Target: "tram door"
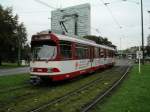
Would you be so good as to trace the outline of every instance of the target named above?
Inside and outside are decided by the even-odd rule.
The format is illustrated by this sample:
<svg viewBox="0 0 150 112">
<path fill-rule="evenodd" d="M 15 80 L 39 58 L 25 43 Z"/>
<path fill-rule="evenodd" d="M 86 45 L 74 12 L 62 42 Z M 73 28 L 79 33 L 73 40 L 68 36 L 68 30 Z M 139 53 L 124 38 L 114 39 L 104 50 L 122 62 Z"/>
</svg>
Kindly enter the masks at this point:
<svg viewBox="0 0 150 112">
<path fill-rule="evenodd" d="M 92 67 L 94 63 L 93 64 L 94 60 L 94 47 L 90 47 L 90 59 L 91 67 Z"/>
</svg>

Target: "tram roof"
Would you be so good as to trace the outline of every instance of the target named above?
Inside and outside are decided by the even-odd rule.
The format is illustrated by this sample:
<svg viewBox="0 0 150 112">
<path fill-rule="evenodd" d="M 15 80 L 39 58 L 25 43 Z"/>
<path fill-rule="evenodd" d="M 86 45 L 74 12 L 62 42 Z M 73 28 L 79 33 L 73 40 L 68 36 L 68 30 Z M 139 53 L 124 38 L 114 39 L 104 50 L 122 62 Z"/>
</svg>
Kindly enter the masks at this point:
<svg viewBox="0 0 150 112">
<path fill-rule="evenodd" d="M 53 33 L 59 40 L 63 40 L 68 41 L 75 42 L 87 45 L 91 45 L 92 46 L 104 48 L 104 49 L 115 50 L 114 48 L 103 45 L 97 44 L 93 41 L 92 40 L 84 39 L 83 37 L 83 39 L 76 37 L 70 37 L 65 35 L 61 35 L 59 34 Z"/>
</svg>

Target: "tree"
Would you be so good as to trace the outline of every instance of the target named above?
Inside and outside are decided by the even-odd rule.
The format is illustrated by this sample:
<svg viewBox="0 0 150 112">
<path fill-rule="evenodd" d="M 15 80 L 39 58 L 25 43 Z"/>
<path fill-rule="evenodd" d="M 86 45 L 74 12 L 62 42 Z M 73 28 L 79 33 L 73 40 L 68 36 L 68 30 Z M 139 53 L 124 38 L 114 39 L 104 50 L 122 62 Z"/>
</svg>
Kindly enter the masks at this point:
<svg viewBox="0 0 150 112">
<path fill-rule="evenodd" d="M 146 46 L 145 51 L 146 49 L 146 55 L 150 57 L 150 46 Z"/>
<path fill-rule="evenodd" d="M 17 40 L 18 46 L 17 44 L 18 54 L 18 65 L 20 65 L 21 55 L 21 51 L 25 44 L 26 44 L 27 38 L 26 39 L 27 35 L 26 30 L 23 23 L 22 23 L 18 25 L 16 34 Z"/>
<path fill-rule="evenodd" d="M 0 65 L 2 64 L 2 60 L 5 61 L 16 61 L 17 53 L 20 45 L 25 45 L 26 41 L 27 41 L 27 37 L 26 30 L 23 24 L 24 23 L 19 24 L 18 19 L 18 15 L 13 16 L 12 9 L 13 8 L 9 7 L 5 9 L 0 5 Z"/>
<path fill-rule="evenodd" d="M 104 38 L 100 36 L 90 35 L 82 37 L 93 41 L 97 43 L 97 44 L 106 45 L 112 47 L 116 49 L 116 46 L 111 43 L 113 42 L 108 41 L 108 38 Z"/>
<path fill-rule="evenodd" d="M 22 50 L 21 51 L 21 55 L 23 59 L 25 59 L 29 64 L 31 53 L 30 55 L 31 51 L 31 46 L 30 48 L 29 44 L 26 44 Z"/>
</svg>

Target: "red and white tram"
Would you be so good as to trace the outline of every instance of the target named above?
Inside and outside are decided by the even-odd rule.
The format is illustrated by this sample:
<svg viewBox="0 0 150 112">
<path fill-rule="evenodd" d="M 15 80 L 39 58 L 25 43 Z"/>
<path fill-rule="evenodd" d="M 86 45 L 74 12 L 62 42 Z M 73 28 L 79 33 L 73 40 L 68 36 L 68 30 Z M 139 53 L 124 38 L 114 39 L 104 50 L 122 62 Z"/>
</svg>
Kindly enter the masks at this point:
<svg viewBox="0 0 150 112">
<path fill-rule="evenodd" d="M 32 54 L 32 60 L 30 63 L 30 72 L 32 79 L 36 78 L 37 79 L 49 78 L 53 81 L 57 81 L 72 78 L 82 74 L 89 73 L 101 68 L 105 68 L 109 66 L 113 66 L 114 62 L 114 55 L 115 49 L 110 47 L 97 44 L 94 42 L 90 40 L 75 38 L 70 37 L 53 33 L 50 33 L 46 34 L 41 34 L 33 35 L 32 38 L 31 42 Z"/>
</svg>

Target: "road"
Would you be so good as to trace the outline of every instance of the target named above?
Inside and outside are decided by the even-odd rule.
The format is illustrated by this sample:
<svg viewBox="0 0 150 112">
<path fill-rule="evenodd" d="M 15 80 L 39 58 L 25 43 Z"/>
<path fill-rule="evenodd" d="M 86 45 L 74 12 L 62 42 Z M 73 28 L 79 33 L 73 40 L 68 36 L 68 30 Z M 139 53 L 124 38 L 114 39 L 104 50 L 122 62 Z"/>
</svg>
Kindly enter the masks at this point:
<svg viewBox="0 0 150 112">
<path fill-rule="evenodd" d="M 116 61 L 115 66 L 122 66 L 131 65 L 133 62 L 126 59 L 117 59 L 116 58 L 115 63 Z"/>
<path fill-rule="evenodd" d="M 0 69 L 0 76 L 8 75 L 17 74 L 24 73 L 28 73 L 29 71 L 29 67 L 19 67 L 19 68 L 5 69 Z"/>
</svg>

